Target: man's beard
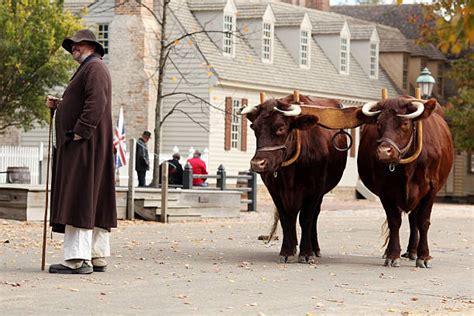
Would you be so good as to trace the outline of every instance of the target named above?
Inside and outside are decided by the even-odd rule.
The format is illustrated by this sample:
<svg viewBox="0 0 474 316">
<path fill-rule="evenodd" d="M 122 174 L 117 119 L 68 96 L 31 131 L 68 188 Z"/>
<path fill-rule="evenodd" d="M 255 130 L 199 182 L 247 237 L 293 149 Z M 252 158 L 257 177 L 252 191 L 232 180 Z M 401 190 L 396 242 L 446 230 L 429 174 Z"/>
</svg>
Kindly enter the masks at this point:
<svg viewBox="0 0 474 316">
<path fill-rule="evenodd" d="M 78 51 L 73 51 L 72 55 L 74 60 L 79 63 L 82 63 L 87 57 L 91 55 L 92 54 L 82 54 Z"/>
</svg>

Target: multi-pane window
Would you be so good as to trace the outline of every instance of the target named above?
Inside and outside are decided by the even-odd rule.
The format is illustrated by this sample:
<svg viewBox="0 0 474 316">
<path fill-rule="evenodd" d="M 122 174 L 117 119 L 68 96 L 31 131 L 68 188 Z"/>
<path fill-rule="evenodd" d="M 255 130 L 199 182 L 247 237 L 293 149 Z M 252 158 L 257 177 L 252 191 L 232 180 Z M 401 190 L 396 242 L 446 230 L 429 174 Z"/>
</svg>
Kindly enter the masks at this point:
<svg viewBox="0 0 474 316">
<path fill-rule="evenodd" d="M 349 43 L 348 38 L 342 37 L 341 36 L 340 47 L 340 72 L 344 74 L 348 74 L 349 72 Z"/>
<path fill-rule="evenodd" d="M 109 44 L 109 28 L 108 24 L 99 24 L 98 27 L 98 42 L 101 43 L 104 48 L 104 52 L 107 56 L 108 52 Z"/>
<path fill-rule="evenodd" d="M 272 40 L 273 36 L 273 25 L 270 23 L 263 22 L 262 41 L 262 60 L 268 62 L 272 62 L 273 46 Z"/>
<path fill-rule="evenodd" d="M 234 16 L 230 15 L 224 15 L 224 23 L 223 27 L 224 31 L 223 38 L 223 50 L 225 55 L 229 55 L 233 56 L 234 54 L 234 39 L 233 35 L 234 29 Z"/>
<path fill-rule="evenodd" d="M 239 115 L 240 104 L 240 100 L 236 99 L 232 100 L 232 106 L 231 127 L 231 148 L 235 148 L 236 149 L 240 148 L 241 125 L 241 115 Z"/>
<path fill-rule="evenodd" d="M 301 30 L 300 41 L 300 65 L 303 66 L 309 66 L 309 32 L 305 30 Z"/>
<path fill-rule="evenodd" d="M 402 86 L 403 84 L 403 89 L 408 90 L 408 69 L 409 59 L 408 54 L 404 54 L 403 57 L 403 79 Z"/>
<path fill-rule="evenodd" d="M 370 77 L 373 79 L 377 79 L 378 75 L 378 45 L 376 44 L 370 44 Z"/>
</svg>

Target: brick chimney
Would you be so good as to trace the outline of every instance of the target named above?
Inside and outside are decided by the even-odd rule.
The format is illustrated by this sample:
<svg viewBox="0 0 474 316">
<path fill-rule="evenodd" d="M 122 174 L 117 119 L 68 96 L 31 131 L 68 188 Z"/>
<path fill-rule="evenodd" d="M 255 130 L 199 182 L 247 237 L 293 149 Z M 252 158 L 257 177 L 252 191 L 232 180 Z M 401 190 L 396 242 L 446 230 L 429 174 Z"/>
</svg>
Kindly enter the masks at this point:
<svg viewBox="0 0 474 316">
<path fill-rule="evenodd" d="M 309 8 L 325 11 L 329 11 L 330 7 L 329 0 L 279 0 L 282 2 L 288 3 L 290 4 L 297 5 Z"/>
<path fill-rule="evenodd" d="M 329 2 L 329 0 L 306 0 L 306 7 L 319 10 L 325 11 L 329 11 L 330 7 Z"/>
</svg>

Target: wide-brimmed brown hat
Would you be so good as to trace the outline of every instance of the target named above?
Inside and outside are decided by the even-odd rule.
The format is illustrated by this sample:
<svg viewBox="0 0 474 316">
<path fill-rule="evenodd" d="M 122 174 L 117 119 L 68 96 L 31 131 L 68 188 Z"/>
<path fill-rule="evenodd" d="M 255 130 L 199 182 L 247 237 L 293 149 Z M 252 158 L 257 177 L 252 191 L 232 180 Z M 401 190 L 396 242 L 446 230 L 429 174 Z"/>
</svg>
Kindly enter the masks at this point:
<svg viewBox="0 0 474 316">
<path fill-rule="evenodd" d="M 100 54 L 101 57 L 104 56 L 104 49 L 102 45 L 97 41 L 95 36 L 93 32 L 87 29 L 82 29 L 84 30 L 79 30 L 74 36 L 66 38 L 62 43 L 62 47 L 70 53 L 72 54 L 72 46 L 74 43 L 83 42 L 83 41 L 88 42 L 95 45 L 96 48 L 95 51 Z"/>
</svg>

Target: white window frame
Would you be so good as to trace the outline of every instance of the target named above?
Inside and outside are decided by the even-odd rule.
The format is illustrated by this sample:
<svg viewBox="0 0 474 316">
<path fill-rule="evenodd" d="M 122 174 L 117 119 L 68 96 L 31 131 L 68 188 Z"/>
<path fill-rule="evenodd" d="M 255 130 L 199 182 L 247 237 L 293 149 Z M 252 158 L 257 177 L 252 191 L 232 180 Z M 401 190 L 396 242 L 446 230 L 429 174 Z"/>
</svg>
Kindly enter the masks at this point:
<svg viewBox="0 0 474 316">
<path fill-rule="evenodd" d="M 378 43 L 372 43 L 374 42 L 370 43 L 369 56 L 369 77 L 372 79 L 378 79 L 379 67 L 379 47 Z"/>
<path fill-rule="evenodd" d="M 350 63 L 349 64 L 350 58 L 350 38 L 346 37 L 341 37 L 340 40 L 340 64 L 339 71 L 340 69 L 340 74 L 349 75 L 349 71 Z"/>
<path fill-rule="evenodd" d="M 274 32 L 274 26 L 273 22 L 263 21 L 262 26 L 262 62 L 269 63 L 273 63 L 273 52 Z"/>
<path fill-rule="evenodd" d="M 223 19 L 223 53 L 225 56 L 229 56 L 234 57 L 235 55 L 235 38 L 233 33 L 235 32 L 236 28 L 236 16 L 232 14 L 229 14 L 225 13 Z"/>
<path fill-rule="evenodd" d="M 232 108 L 231 123 L 230 144 L 231 144 L 230 148 L 233 149 L 237 149 L 237 150 L 241 148 L 241 139 L 242 135 L 241 130 L 241 122 L 242 116 L 238 114 L 241 106 L 241 100 L 239 99 L 234 99 L 233 97 L 232 102 Z"/>
<path fill-rule="evenodd" d="M 104 49 L 104 55 L 108 55 L 109 45 L 110 38 L 109 35 L 110 35 L 109 30 L 109 24 L 107 23 L 98 23 L 98 26 L 97 41 L 102 44 L 102 45 Z"/>
<path fill-rule="evenodd" d="M 310 42 L 311 31 L 306 29 L 301 29 L 300 32 L 300 67 L 303 68 L 309 68 L 310 66 L 311 47 Z"/>
</svg>

